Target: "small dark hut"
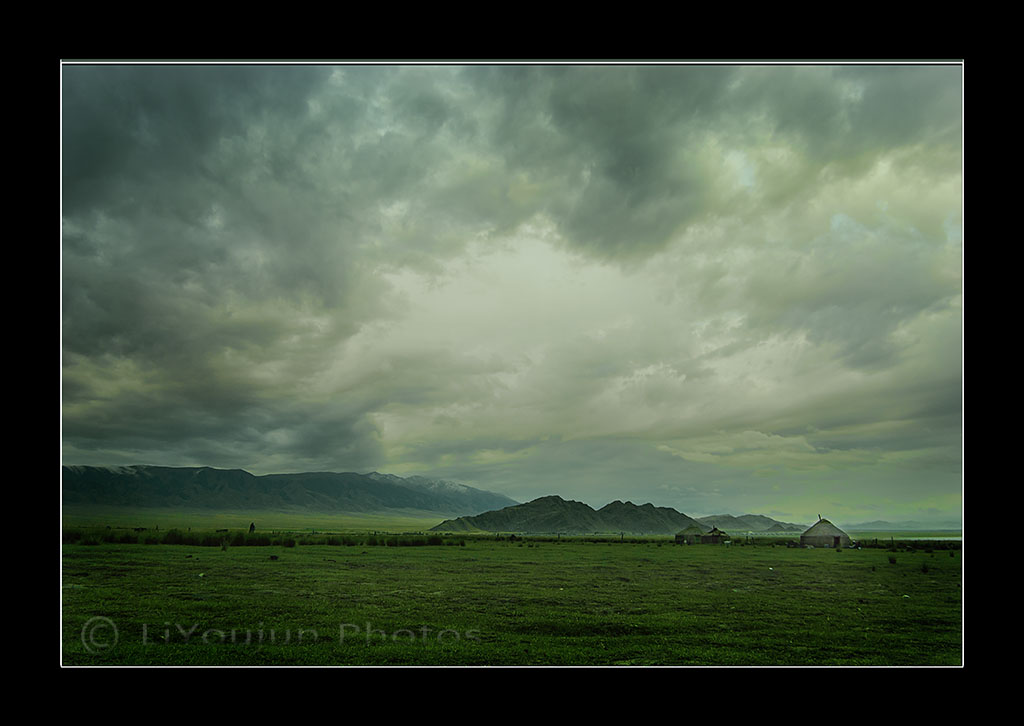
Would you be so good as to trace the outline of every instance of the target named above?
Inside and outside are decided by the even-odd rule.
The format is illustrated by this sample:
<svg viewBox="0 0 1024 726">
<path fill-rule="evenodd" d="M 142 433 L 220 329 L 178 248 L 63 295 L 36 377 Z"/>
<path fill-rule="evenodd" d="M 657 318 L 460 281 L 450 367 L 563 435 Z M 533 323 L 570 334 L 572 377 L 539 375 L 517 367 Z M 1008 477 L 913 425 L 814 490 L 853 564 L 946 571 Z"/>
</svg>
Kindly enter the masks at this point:
<svg viewBox="0 0 1024 726">
<path fill-rule="evenodd" d="M 675 544 L 694 544 L 698 543 L 703 532 L 697 525 L 691 525 L 675 534 Z"/>
<path fill-rule="evenodd" d="M 706 544 L 719 544 L 731 539 L 728 534 L 720 530 L 716 527 L 713 527 L 710 531 L 702 534 L 700 538 L 701 543 Z"/>
</svg>

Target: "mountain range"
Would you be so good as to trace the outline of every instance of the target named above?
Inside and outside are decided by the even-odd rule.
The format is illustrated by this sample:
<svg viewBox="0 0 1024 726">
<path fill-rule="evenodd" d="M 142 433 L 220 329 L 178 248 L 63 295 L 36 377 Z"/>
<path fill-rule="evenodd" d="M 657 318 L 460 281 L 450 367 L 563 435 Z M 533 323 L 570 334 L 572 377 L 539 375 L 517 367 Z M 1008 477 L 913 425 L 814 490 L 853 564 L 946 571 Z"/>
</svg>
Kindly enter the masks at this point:
<svg viewBox="0 0 1024 726">
<path fill-rule="evenodd" d="M 897 531 L 901 530 L 916 531 L 948 530 L 955 531 L 962 531 L 962 522 L 954 520 L 940 520 L 929 522 L 925 522 L 913 520 L 893 522 L 878 520 L 848 525 L 847 529 L 862 531 Z"/>
<path fill-rule="evenodd" d="M 82 504 L 135 507 L 182 507 L 223 510 L 313 510 L 321 512 L 377 512 L 396 509 L 417 510 L 448 516 L 470 515 L 516 504 L 508 497 L 449 481 L 414 476 L 406 478 L 375 472 L 368 474 L 319 472 L 257 476 L 240 469 L 224 470 L 207 467 L 166 467 L 139 465 L 118 467 L 62 466 L 62 495 L 64 505 Z"/>
<path fill-rule="evenodd" d="M 322 472 L 258 475 L 239 469 L 135 465 L 118 467 L 62 466 L 62 496 L 64 505 L 99 505 L 144 508 L 186 508 L 231 511 L 253 510 L 376 513 L 398 510 L 414 510 L 448 518 L 432 529 L 439 531 L 465 531 L 584 534 L 593 533 L 674 534 L 693 525 L 706 532 L 715 526 L 729 534 L 803 532 L 807 526 L 777 521 L 763 515 L 718 515 L 693 518 L 674 509 L 616 500 L 596 510 L 584 503 L 552 495 L 521 504 L 508 497 L 455 482 L 418 476 L 403 477 L 375 472 L 366 474 Z"/>
<path fill-rule="evenodd" d="M 494 532 L 511 532 L 531 534 L 586 534 L 609 533 L 652 534 L 674 534 L 689 527 L 696 527 L 701 531 L 709 531 L 714 525 L 729 533 L 728 525 L 737 533 L 751 531 L 802 531 L 805 527 L 778 522 L 762 515 L 746 515 L 740 518 L 723 515 L 695 519 L 672 508 L 657 507 L 649 503 L 641 505 L 617 500 L 595 510 L 587 504 L 553 495 L 473 516 L 464 516 L 448 520 L 434 527 L 432 531 L 461 532 L 479 531 Z"/>
<path fill-rule="evenodd" d="M 741 516 L 723 515 L 715 515 L 697 518 L 700 523 L 731 533 L 739 533 L 754 532 L 761 533 L 802 532 L 807 529 L 808 525 L 784 522 L 778 521 L 763 515 L 746 514 Z"/>
</svg>

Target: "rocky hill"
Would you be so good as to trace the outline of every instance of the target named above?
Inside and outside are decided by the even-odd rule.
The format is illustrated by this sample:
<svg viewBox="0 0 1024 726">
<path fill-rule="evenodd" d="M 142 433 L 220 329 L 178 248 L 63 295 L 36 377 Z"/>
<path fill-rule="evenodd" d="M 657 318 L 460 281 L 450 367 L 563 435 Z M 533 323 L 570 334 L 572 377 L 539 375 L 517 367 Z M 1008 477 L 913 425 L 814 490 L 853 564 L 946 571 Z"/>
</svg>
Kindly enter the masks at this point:
<svg viewBox="0 0 1024 726">
<path fill-rule="evenodd" d="M 631 502 L 615 501 L 597 510 L 584 503 L 553 495 L 475 516 L 466 516 L 446 521 L 434 527 L 433 531 L 464 532 L 468 531 L 509 532 L 535 534 L 592 534 L 597 533 L 672 534 L 695 524 L 705 531 L 711 528 L 671 508 L 655 507 L 651 504 L 636 505 Z"/>
</svg>

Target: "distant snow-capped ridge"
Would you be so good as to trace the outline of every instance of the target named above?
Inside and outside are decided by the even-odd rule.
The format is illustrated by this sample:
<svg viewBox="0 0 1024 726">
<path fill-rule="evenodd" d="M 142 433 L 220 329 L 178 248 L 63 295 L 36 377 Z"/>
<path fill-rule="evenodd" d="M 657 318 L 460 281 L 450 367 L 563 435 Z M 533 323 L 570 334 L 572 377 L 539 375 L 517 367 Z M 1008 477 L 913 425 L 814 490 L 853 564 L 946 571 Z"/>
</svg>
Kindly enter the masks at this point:
<svg viewBox="0 0 1024 726">
<path fill-rule="evenodd" d="M 136 475 L 141 467 L 137 465 L 130 465 L 118 466 L 114 465 L 98 466 L 74 465 L 66 465 L 62 468 L 77 473 L 81 473 L 90 470 L 101 470 L 112 474 L 123 475 Z"/>
<path fill-rule="evenodd" d="M 412 485 L 418 488 L 439 492 L 444 491 L 456 493 L 465 493 L 473 490 L 473 488 L 458 482 L 440 479 L 436 479 L 415 475 L 403 478 L 396 475 L 373 472 L 367 475 L 374 480 L 403 485 Z"/>
</svg>

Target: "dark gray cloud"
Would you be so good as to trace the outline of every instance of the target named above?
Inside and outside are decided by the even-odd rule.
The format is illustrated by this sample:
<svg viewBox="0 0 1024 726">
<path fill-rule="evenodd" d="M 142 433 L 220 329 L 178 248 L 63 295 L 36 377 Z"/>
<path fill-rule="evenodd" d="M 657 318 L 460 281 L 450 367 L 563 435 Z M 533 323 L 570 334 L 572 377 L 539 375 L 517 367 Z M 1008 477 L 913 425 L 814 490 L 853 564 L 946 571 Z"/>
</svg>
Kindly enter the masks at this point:
<svg viewBox="0 0 1024 726">
<path fill-rule="evenodd" d="M 208 65 L 68 65 L 62 70 L 63 188 L 65 213 L 76 213 L 87 205 L 116 206 L 118 196 L 124 202 L 150 190 L 164 191 L 185 178 L 190 183 L 177 185 L 179 204 L 201 199 L 194 186 L 210 171 L 215 182 L 227 182 L 202 165 L 206 156 L 227 139 L 245 136 L 252 124 L 274 124 L 300 135 L 301 129 L 291 127 L 306 114 L 305 104 L 311 91 L 325 82 L 330 70 L 322 67 L 295 67 Z M 272 155 L 270 161 L 287 167 L 287 158 Z M 275 149 L 283 152 L 290 144 L 278 140 Z"/>
<path fill-rule="evenodd" d="M 447 475 L 524 497 L 557 491 L 601 506 L 601 497 L 649 499 L 690 512 L 759 506 L 809 511 L 846 476 L 863 509 L 879 492 L 903 491 L 893 509 L 957 507 L 962 392 L 961 89 L 959 66 L 537 65 L 66 65 L 62 72 L 62 384 L 65 457 L 69 462 L 233 465 L 259 472 L 330 468 Z"/>
</svg>

